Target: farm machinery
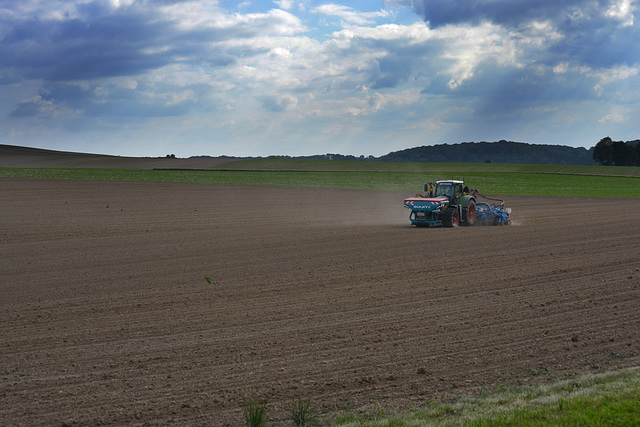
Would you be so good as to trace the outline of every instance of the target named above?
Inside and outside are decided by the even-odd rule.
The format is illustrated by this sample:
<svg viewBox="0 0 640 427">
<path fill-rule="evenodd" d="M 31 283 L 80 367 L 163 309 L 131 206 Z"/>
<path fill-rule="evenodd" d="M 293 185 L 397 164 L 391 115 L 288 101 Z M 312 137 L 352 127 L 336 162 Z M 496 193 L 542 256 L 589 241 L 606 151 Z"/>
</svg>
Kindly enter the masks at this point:
<svg viewBox="0 0 640 427">
<path fill-rule="evenodd" d="M 479 193 L 477 189 L 470 189 L 464 185 L 464 181 L 452 180 L 425 183 L 424 194 L 419 194 L 404 200 L 404 206 L 411 210 L 410 217 L 411 224 L 420 227 L 454 227 L 460 225 L 470 226 L 475 225 L 511 225 L 511 208 L 505 208 L 503 200 L 490 198 Z"/>
</svg>

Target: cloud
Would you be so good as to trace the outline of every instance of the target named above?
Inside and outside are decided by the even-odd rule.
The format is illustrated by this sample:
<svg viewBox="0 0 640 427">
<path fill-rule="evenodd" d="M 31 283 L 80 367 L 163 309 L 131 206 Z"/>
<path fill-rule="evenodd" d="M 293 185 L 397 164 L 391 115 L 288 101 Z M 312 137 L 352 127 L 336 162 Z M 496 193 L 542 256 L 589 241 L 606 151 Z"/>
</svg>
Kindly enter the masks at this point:
<svg viewBox="0 0 640 427">
<path fill-rule="evenodd" d="M 606 16 L 614 18 L 619 20 L 622 26 L 630 26 L 634 25 L 634 13 L 635 5 L 633 5 L 633 0 L 618 0 L 611 3 L 610 7 L 607 11 Z"/>
<path fill-rule="evenodd" d="M 21 75 L 29 79 L 38 78 L 50 81 L 67 81 L 136 75 L 160 68 L 173 63 L 188 62 L 192 63 L 205 62 L 213 66 L 226 66 L 238 60 L 234 55 L 216 49 L 214 45 L 220 42 L 267 35 L 282 36 L 290 35 L 305 30 L 298 18 L 282 10 L 273 10 L 263 14 L 224 15 L 215 8 L 205 8 L 206 3 L 194 2 L 175 3 L 154 8 L 137 7 L 131 2 L 117 2 L 108 7 L 99 1 L 78 4 L 71 19 L 50 19 L 46 13 L 40 13 L 41 17 L 22 19 L 4 25 L 8 27 L 0 45 L 0 69 L 12 70 L 15 75 Z"/>
<path fill-rule="evenodd" d="M 70 114 L 70 109 L 60 107 L 53 102 L 45 99 L 40 95 L 34 97 L 21 101 L 13 111 L 12 110 L 8 117 L 15 118 L 33 117 L 40 118 L 53 118 L 55 119 Z"/>
<path fill-rule="evenodd" d="M 149 22 L 149 18 L 138 14 L 116 14 L 87 21 L 28 20 L 18 23 L 6 34 L 0 47 L 0 67 L 12 67 L 27 78 L 40 78 L 53 81 L 65 81 L 137 74 L 165 65 L 171 61 L 173 50 L 144 53 L 149 46 L 156 46 L 166 44 L 167 23 Z"/>
<path fill-rule="evenodd" d="M 400 109 L 409 105 L 413 105 L 419 101 L 420 97 L 419 93 L 415 91 L 405 91 L 398 94 L 383 94 L 379 92 L 376 92 L 361 99 L 354 105 L 347 108 L 347 113 L 355 116 L 376 114 L 384 111 L 388 113 L 394 110 Z"/>
<path fill-rule="evenodd" d="M 431 30 L 423 23 L 415 23 L 410 26 L 386 25 L 375 27 L 352 28 L 333 34 L 337 45 L 341 50 L 340 56 L 348 56 L 355 62 L 356 58 L 366 77 L 365 86 L 375 89 L 394 88 L 409 82 L 427 85 L 430 91 L 455 90 L 473 77 L 476 69 L 479 65 L 494 64 L 499 67 L 520 67 L 521 49 L 517 40 L 511 40 L 505 31 L 495 25 L 485 24 L 474 28 L 448 27 Z"/>
<path fill-rule="evenodd" d="M 273 112 L 282 112 L 293 109 L 298 105 L 298 100 L 295 96 L 287 95 L 274 96 L 274 95 L 260 97 L 263 107 L 267 110 Z"/>
<path fill-rule="evenodd" d="M 580 21 L 591 19 L 595 15 L 603 13 L 609 8 L 610 2 L 606 0 L 521 0 L 517 1 L 509 0 L 461 0 L 454 2 L 447 0 L 398 0 L 398 2 L 410 7 L 434 28 L 446 25 L 465 23 L 477 25 L 484 21 L 515 28 L 525 23 L 533 21 L 544 21 L 565 22 L 568 26 Z"/>
<path fill-rule="evenodd" d="M 640 64 L 634 67 L 629 67 L 624 65 L 610 68 L 605 71 L 593 72 L 594 73 L 588 72 L 589 75 L 597 78 L 598 82 L 594 88 L 600 92 L 604 86 L 617 82 L 632 79 L 640 74 Z"/>
<path fill-rule="evenodd" d="M 486 21 L 526 38 L 530 29 L 543 25 L 551 31 L 550 36 L 543 38 L 543 42 L 548 45 L 547 56 L 543 61 L 564 60 L 570 59 L 593 67 L 607 67 L 617 64 L 633 65 L 640 60 L 640 46 L 637 42 L 640 37 L 640 30 L 634 24 L 638 9 L 633 0 L 577 0 L 573 1 L 557 0 L 465 0 L 454 2 L 447 0 L 396 0 L 401 4 L 410 7 L 434 29 L 451 25 L 479 26 Z"/>
<path fill-rule="evenodd" d="M 273 2 L 278 5 L 278 7 L 284 10 L 288 10 L 292 9 L 294 5 L 294 1 L 292 0 L 277 0 Z"/>
<path fill-rule="evenodd" d="M 622 107 L 616 107 L 608 114 L 599 119 L 599 123 L 623 123 L 629 120 L 629 115 L 632 111 L 631 109 Z"/>
<path fill-rule="evenodd" d="M 376 18 L 381 18 L 388 17 L 390 13 L 383 10 L 376 12 L 358 12 L 347 6 L 331 3 L 319 6 L 313 9 L 314 13 L 330 16 L 336 16 L 348 23 L 358 25 L 364 25 L 373 23 Z"/>
</svg>

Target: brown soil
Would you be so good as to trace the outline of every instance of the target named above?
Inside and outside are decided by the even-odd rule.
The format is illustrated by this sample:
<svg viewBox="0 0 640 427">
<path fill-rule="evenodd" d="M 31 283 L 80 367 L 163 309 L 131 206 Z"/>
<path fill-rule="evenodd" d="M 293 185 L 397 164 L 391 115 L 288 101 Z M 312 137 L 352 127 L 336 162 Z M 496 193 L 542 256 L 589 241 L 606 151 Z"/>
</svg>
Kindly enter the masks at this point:
<svg viewBox="0 0 640 427">
<path fill-rule="evenodd" d="M 329 417 L 344 410 L 405 411 L 434 399 L 447 400 L 508 386 L 541 382 L 640 363 L 640 200 L 506 196 L 516 224 L 509 227 L 412 228 L 401 200 L 410 194 L 391 192 L 1 178 L 0 183 L 0 282 L 0 425 L 242 425 L 241 397 L 267 398 L 275 425 L 282 425 L 293 396 L 320 402 Z"/>
</svg>

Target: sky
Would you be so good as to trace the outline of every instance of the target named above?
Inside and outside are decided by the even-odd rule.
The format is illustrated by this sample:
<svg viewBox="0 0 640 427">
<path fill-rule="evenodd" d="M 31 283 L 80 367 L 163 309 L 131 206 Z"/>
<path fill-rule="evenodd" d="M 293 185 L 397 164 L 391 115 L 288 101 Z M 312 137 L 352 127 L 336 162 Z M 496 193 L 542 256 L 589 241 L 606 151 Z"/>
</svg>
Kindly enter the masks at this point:
<svg viewBox="0 0 640 427">
<path fill-rule="evenodd" d="M 307 155 L 331 153 L 378 156 L 402 149 L 433 144 L 506 140 L 589 148 L 606 136 L 622 141 L 640 139 L 640 0 L 338 0 L 331 2 L 308 0 L 197 1 L 179 0 L 0 0 L 0 144 L 128 156 L 232 156 Z"/>
</svg>

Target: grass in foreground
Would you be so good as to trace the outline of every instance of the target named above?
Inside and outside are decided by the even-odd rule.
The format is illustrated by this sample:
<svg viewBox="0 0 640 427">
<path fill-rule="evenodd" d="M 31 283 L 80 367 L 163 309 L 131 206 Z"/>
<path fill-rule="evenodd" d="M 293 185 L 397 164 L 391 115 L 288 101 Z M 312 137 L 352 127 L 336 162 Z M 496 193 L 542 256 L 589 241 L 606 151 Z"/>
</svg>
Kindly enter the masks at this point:
<svg viewBox="0 0 640 427">
<path fill-rule="evenodd" d="M 245 422 L 247 427 L 264 427 L 268 425 L 267 421 L 269 412 L 269 407 L 266 401 L 262 401 L 251 398 L 244 398 L 242 401 L 242 406 Z"/>
<path fill-rule="evenodd" d="M 424 408 L 404 415 L 384 416 L 365 414 L 358 416 L 347 414 L 342 418 L 337 418 L 333 425 L 344 427 L 367 426 L 451 426 L 456 425 L 479 426 L 526 426 L 530 425 L 543 426 L 640 426 L 640 366 L 602 374 L 595 374 L 535 387 L 520 387 L 506 390 L 499 393 L 475 398 L 463 398 L 453 404 L 433 403 Z"/>
<path fill-rule="evenodd" d="M 321 425 L 320 416 L 320 410 L 319 405 L 312 403 L 311 399 L 304 400 L 300 397 L 298 397 L 292 401 L 289 414 L 289 420 L 296 426 L 307 426 L 309 427 L 317 425 Z"/>
</svg>

